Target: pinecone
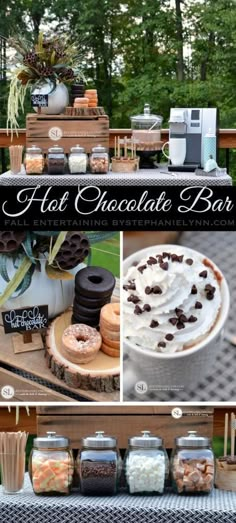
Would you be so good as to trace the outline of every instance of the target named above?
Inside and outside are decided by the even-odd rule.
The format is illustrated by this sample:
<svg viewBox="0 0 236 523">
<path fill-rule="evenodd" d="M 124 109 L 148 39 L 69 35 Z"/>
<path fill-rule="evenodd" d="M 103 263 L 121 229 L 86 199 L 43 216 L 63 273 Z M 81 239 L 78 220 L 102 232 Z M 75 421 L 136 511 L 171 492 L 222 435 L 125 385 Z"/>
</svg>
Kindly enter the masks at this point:
<svg viewBox="0 0 236 523">
<path fill-rule="evenodd" d="M 10 253 L 16 251 L 21 245 L 21 243 L 25 240 L 26 236 L 26 231 L 0 231 L 0 253 Z"/>
<path fill-rule="evenodd" d="M 90 251 L 90 245 L 89 240 L 86 235 L 81 232 L 72 231 L 67 233 L 66 237 L 59 250 L 54 260 L 54 265 L 64 270 L 69 270 L 75 267 L 85 259 L 88 255 Z"/>
<path fill-rule="evenodd" d="M 24 56 L 23 60 L 23 64 L 26 65 L 35 65 L 37 61 L 37 55 L 33 52 L 29 52 L 31 53 L 28 53 Z"/>
</svg>

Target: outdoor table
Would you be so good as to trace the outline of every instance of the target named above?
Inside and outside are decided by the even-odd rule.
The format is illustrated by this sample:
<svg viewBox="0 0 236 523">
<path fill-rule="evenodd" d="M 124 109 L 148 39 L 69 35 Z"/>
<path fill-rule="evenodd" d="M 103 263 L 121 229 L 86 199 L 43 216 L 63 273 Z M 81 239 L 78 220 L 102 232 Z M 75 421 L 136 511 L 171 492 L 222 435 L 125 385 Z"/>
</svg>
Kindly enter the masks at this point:
<svg viewBox="0 0 236 523">
<path fill-rule="evenodd" d="M 26 175 L 24 170 L 19 174 L 15 175 L 8 171 L 0 176 L 0 186 L 35 186 L 39 185 L 52 186 L 76 186 L 80 185 L 85 186 L 91 185 L 106 186 L 232 186 L 232 178 L 224 172 L 220 176 L 216 176 L 206 175 L 208 176 L 197 175 L 191 172 L 187 173 L 169 173 L 166 166 L 150 169 L 142 169 L 133 173 L 116 173 L 110 172 L 106 174 L 84 174 L 77 175 L 73 174 L 55 175 L 50 175 L 46 174 L 40 175 Z"/>
<path fill-rule="evenodd" d="M 65 497 L 55 497 L 37 496 L 33 493 L 28 476 L 26 475 L 24 491 L 20 494 L 12 495 L 4 495 L 0 488 L 0 520 L 9 523 L 37 523 L 41 522 L 46 523 L 91 523 L 108 523 L 112 522 L 127 523 L 152 523 L 156 521 L 163 523 L 235 523 L 236 503 L 236 493 L 217 490 L 216 489 L 209 495 L 187 496 L 181 496 L 171 493 L 160 496 L 130 496 L 125 493 L 110 497 L 83 497 L 77 492 Z"/>
<path fill-rule="evenodd" d="M 195 386 L 188 389 L 179 389 L 171 391 L 167 390 L 157 390 L 154 384 L 150 384 L 148 391 L 144 394 L 140 394 L 136 393 L 134 388 L 125 391 L 124 398 L 125 401 L 189 401 L 203 402 L 210 401 L 218 402 L 231 401 L 236 401 L 235 375 L 236 361 L 236 348 L 227 341 L 225 339 L 222 343 L 222 348 L 215 362 L 212 362 L 212 369 L 210 374 Z M 219 231 L 201 232 L 195 231 L 193 232 L 185 232 L 180 236 L 179 243 L 196 250 L 205 255 L 214 261 L 222 271 L 225 276 L 229 286 L 230 294 L 230 313 L 226 325 L 225 332 L 236 333 L 235 319 L 236 315 L 236 274 L 235 255 L 236 231 L 230 232 Z M 128 354 L 124 353 L 124 370 L 129 370 L 129 359 Z M 137 376 L 137 381 L 142 380 L 142 376 Z M 174 375 L 173 377 L 173 387 L 174 385 Z"/>
</svg>

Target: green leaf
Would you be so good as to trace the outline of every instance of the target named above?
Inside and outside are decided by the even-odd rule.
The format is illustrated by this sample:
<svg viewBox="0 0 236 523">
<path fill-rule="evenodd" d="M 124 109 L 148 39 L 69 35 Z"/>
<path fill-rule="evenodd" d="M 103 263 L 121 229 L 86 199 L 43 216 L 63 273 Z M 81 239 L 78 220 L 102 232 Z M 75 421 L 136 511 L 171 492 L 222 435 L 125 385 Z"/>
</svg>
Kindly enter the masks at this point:
<svg viewBox="0 0 236 523">
<path fill-rule="evenodd" d="M 0 307 L 9 299 L 17 288 L 18 288 L 32 264 L 31 260 L 26 256 L 25 256 L 21 264 L 8 284 L 5 289 L 3 293 L 0 297 Z"/>
<path fill-rule="evenodd" d="M 58 236 L 56 241 L 51 252 L 49 253 L 48 262 L 49 266 L 53 262 L 61 246 L 64 241 L 67 234 L 67 231 L 61 231 Z"/>
</svg>

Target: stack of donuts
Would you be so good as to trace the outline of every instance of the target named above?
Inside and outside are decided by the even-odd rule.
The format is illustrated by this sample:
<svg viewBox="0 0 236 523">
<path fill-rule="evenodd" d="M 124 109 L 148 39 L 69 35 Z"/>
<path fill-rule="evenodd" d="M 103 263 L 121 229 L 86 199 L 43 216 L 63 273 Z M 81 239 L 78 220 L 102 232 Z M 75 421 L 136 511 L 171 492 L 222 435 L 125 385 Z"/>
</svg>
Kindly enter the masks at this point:
<svg viewBox="0 0 236 523">
<path fill-rule="evenodd" d="M 89 106 L 89 99 L 86 97 L 76 97 L 74 100 L 74 105 L 73 103 L 74 108 L 88 108 Z"/>
<path fill-rule="evenodd" d="M 103 306 L 101 310 L 100 319 L 100 333 L 102 337 L 102 341 L 101 350 L 108 355 L 114 357 L 120 357 L 120 303 L 110 303 Z"/>
<path fill-rule="evenodd" d="M 111 301 L 112 292 L 115 286 L 115 278 L 111 272 L 103 268 L 90 266 L 82 269 L 75 275 L 75 294 L 73 307 L 72 324 L 82 323 L 92 327 L 96 327 L 99 325 L 100 313 L 102 307 Z"/>
<path fill-rule="evenodd" d="M 88 100 L 88 107 L 97 107 L 98 103 L 98 99 L 97 90 L 95 89 L 87 89 L 85 92 L 85 96 Z"/>
</svg>

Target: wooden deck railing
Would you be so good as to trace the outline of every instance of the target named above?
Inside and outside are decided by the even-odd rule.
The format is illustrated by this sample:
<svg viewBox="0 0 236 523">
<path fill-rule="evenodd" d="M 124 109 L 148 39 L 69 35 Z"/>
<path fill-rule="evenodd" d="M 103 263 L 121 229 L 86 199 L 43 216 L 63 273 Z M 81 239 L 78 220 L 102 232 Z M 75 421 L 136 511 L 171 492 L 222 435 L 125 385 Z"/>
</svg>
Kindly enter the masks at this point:
<svg viewBox="0 0 236 523">
<path fill-rule="evenodd" d="M 0 149 L 1 155 L 2 171 L 6 170 L 5 149 L 12 145 L 26 145 L 26 129 L 20 129 L 18 132 L 18 137 L 14 132 L 13 140 L 11 140 L 11 136 L 9 132 L 8 136 L 6 129 L 0 129 Z M 219 129 L 219 148 L 225 150 L 225 166 L 229 173 L 230 169 L 230 149 L 236 148 L 236 129 Z M 110 129 L 109 140 L 109 144 L 110 148 L 114 148 L 115 137 L 119 136 L 122 137 L 126 136 L 129 137 L 131 136 L 131 129 Z M 169 129 L 162 129 L 162 139 L 166 141 L 169 135 Z"/>
</svg>

